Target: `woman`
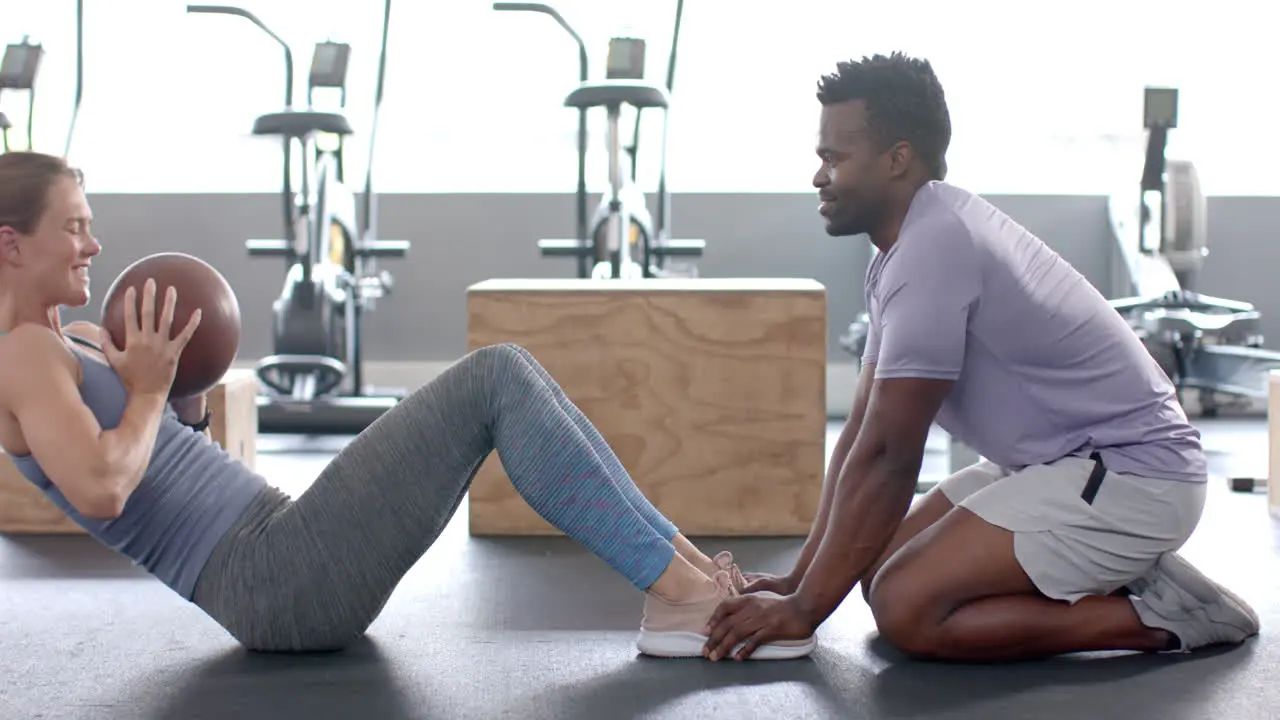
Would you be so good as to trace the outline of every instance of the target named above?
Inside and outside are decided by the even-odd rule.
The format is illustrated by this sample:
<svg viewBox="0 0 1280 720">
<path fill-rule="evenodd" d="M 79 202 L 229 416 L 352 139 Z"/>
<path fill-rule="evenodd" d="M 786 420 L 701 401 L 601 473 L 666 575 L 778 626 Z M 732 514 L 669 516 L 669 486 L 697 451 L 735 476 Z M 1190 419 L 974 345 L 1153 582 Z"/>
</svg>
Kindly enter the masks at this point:
<svg viewBox="0 0 1280 720">
<path fill-rule="evenodd" d="M 365 633 L 402 577 L 431 545 L 456 510 L 482 460 L 495 448 L 517 491 L 542 517 L 582 544 L 647 595 L 638 646 L 646 654 L 671 657 L 702 656 L 707 621 L 721 600 L 736 594 L 742 581 L 726 552 L 712 560 L 698 550 L 643 497 L 606 443 L 535 360 L 519 346 L 491 346 L 469 354 L 390 411 L 344 448 L 295 502 L 197 432 L 209 421 L 202 400 L 181 404 L 166 401 L 178 358 L 200 317 L 174 318 L 175 291 L 145 284 L 140 312 L 129 314 L 123 352 L 97 327 L 98 344 L 63 331 L 57 307 L 86 305 L 90 300 L 88 267 L 101 248 L 90 232 L 92 218 L 79 173 L 52 155 L 13 153 L 0 156 L 0 362 L 0 442 L 26 477 L 90 534 L 139 565 L 202 609 L 248 649 L 292 652 L 338 650 Z M 796 658 L 812 651 L 811 640 L 762 647 L 753 658 Z M 183 330 L 169 341 L 172 326 Z"/>
</svg>

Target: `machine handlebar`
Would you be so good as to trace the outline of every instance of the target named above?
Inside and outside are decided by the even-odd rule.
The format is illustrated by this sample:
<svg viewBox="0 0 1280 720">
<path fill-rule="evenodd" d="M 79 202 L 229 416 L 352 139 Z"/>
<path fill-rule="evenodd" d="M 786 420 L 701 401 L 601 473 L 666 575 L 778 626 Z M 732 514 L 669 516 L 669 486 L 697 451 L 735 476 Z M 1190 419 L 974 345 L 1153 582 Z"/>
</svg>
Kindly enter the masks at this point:
<svg viewBox="0 0 1280 720">
<path fill-rule="evenodd" d="M 285 108 L 291 108 L 293 104 L 294 66 L 292 50 L 288 44 L 250 11 L 239 7 L 222 5 L 187 5 L 188 14 L 222 14 L 242 17 L 250 21 L 262 30 L 278 43 L 284 51 L 286 76 L 285 81 Z"/>
<path fill-rule="evenodd" d="M 495 11 L 523 11 L 542 12 L 553 15 L 559 15 L 556 11 L 548 5 L 541 3 L 498 2 L 492 3 Z"/>
<path fill-rule="evenodd" d="M 84 70 L 83 55 L 83 21 L 84 15 L 83 0 L 77 0 L 76 5 L 76 65 L 75 96 L 64 148 L 63 157 L 67 158 L 70 153 L 77 120 L 80 107 L 82 102 Z"/>
<path fill-rule="evenodd" d="M 578 46 L 579 50 L 580 82 L 586 83 L 589 79 L 588 55 L 585 43 L 579 34 L 560 13 L 548 4 L 540 3 L 506 2 L 494 2 L 492 8 L 497 11 L 535 12 L 545 14 L 551 17 L 571 36 Z"/>
<path fill-rule="evenodd" d="M 373 112 L 369 135 L 369 153 L 366 167 L 365 188 L 362 194 L 363 212 L 360 236 L 366 242 L 374 242 L 373 234 L 377 224 L 377 194 L 374 189 L 373 170 L 381 106 L 384 92 L 389 30 L 391 14 L 391 0 L 385 0 Z"/>
</svg>

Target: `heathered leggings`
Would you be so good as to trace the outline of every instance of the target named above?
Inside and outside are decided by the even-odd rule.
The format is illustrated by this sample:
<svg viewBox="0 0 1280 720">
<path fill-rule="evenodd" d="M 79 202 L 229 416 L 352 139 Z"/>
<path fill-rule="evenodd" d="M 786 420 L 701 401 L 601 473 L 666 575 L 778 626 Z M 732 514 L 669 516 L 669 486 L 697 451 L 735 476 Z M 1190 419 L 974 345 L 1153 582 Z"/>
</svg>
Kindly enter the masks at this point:
<svg viewBox="0 0 1280 720">
<path fill-rule="evenodd" d="M 284 652 L 339 650 L 362 635 L 380 612 L 400 580 L 434 542 L 456 510 L 484 459 L 495 449 L 517 492 L 546 520 L 591 551 L 638 588 L 647 589 L 667 567 L 676 552 L 670 541 L 678 530 L 644 498 L 604 440 L 533 357 L 517 346 L 504 344 L 473 351 L 390 410 L 344 448 L 296 501 L 271 488 L 262 495 L 214 550 L 196 586 L 193 601 L 249 650 Z"/>
</svg>

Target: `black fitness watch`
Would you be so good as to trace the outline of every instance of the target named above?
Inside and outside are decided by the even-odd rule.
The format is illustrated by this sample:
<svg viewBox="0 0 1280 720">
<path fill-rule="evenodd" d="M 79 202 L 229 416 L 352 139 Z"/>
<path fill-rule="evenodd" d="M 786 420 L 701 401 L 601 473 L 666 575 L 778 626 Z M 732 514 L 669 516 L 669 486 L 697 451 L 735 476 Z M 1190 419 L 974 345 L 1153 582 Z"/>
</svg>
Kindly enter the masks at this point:
<svg viewBox="0 0 1280 720">
<path fill-rule="evenodd" d="M 206 406 L 206 411 L 201 420 L 194 424 L 182 423 L 196 432 L 203 432 L 209 427 L 212 414 L 210 409 Z"/>
</svg>

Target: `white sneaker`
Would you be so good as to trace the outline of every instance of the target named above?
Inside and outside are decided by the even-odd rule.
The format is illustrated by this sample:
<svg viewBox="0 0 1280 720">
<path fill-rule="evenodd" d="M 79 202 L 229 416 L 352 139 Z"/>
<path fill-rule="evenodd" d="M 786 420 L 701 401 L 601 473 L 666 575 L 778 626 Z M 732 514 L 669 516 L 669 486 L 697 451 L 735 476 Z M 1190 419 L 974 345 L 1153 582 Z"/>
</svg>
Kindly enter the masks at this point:
<svg viewBox="0 0 1280 720">
<path fill-rule="evenodd" d="M 721 570 L 716 573 L 706 596 L 682 603 L 670 603 L 651 593 L 647 593 L 641 629 L 637 642 L 638 651 L 647 655 L 669 658 L 700 657 L 709 638 L 703 631 L 712 614 L 723 600 L 739 595 L 728 572 Z M 800 658 L 809 655 L 816 646 L 816 638 L 812 636 L 803 640 L 776 641 L 759 646 L 750 656 L 750 660 L 780 660 Z"/>
<path fill-rule="evenodd" d="M 1189 652 L 1194 649 L 1215 645 L 1238 644 L 1259 633 L 1260 625 L 1257 614 L 1243 599 L 1206 576 L 1177 553 L 1169 552 L 1162 555 L 1153 570 L 1142 579 L 1128 586 L 1136 596 L 1133 602 L 1144 624 L 1170 632 L 1179 639 L 1178 652 Z"/>
</svg>

